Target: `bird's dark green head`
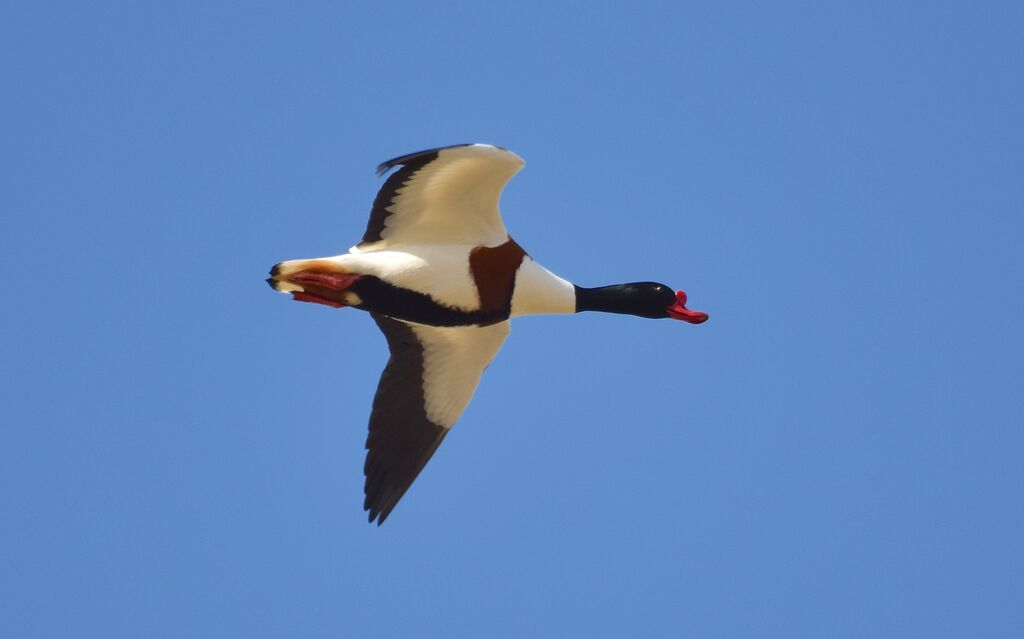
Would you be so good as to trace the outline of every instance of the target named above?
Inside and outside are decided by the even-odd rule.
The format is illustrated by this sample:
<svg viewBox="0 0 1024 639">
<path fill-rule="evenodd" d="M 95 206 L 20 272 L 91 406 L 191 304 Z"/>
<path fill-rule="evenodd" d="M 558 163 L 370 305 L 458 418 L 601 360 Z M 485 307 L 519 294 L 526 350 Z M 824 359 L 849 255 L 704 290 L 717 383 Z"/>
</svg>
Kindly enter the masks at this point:
<svg viewBox="0 0 1024 639">
<path fill-rule="evenodd" d="M 593 288 L 576 287 L 576 311 L 596 311 L 627 314 L 654 319 L 668 318 L 681 320 L 694 324 L 701 324 L 709 318 L 706 313 L 690 310 L 685 307 L 686 295 L 682 290 L 674 292 L 669 286 L 655 282 L 636 282 Z"/>
</svg>

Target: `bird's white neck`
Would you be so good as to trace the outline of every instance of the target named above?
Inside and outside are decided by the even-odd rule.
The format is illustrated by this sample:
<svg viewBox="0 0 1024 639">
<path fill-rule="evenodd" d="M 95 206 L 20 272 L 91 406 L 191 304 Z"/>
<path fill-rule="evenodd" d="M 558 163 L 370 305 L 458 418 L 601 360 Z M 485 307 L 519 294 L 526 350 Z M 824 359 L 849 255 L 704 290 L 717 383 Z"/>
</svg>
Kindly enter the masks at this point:
<svg viewBox="0 0 1024 639">
<path fill-rule="evenodd" d="M 567 314 L 576 312 L 575 288 L 572 283 L 550 272 L 527 255 L 517 271 L 511 307 L 511 316 L 516 316 L 536 314 Z"/>
</svg>

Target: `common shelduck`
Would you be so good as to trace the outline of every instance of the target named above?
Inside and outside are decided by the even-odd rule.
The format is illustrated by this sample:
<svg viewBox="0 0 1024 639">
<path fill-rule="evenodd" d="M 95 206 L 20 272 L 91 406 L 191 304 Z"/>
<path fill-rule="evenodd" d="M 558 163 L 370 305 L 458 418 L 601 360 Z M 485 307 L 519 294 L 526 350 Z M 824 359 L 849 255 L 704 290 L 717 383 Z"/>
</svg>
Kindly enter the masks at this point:
<svg viewBox="0 0 1024 639">
<path fill-rule="evenodd" d="M 390 353 L 373 401 L 366 446 L 364 504 L 371 522 L 383 523 L 467 406 L 483 373 L 510 332 L 509 318 L 528 314 L 568 314 L 594 310 L 653 318 L 670 318 L 697 324 L 707 321 L 707 314 L 685 308 L 686 294 L 655 282 L 640 282 L 592 288 L 580 287 L 546 270 L 508 235 L 499 213 L 499 196 L 507 181 L 525 165 L 521 157 L 503 148 L 481 144 L 465 144 L 420 151 L 386 161 L 378 167 L 378 176 L 396 168 L 376 195 L 362 241 L 341 256 L 280 262 L 274 266 L 267 281 L 275 289 L 300 301 L 369 311 L 388 342 Z"/>
</svg>

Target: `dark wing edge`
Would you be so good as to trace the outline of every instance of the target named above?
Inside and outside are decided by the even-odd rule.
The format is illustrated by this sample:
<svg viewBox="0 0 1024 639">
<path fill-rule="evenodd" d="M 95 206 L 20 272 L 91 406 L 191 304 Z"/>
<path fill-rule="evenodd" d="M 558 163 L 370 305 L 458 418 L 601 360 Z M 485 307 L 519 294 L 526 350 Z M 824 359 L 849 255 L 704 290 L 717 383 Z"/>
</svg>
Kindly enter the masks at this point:
<svg viewBox="0 0 1024 639">
<path fill-rule="evenodd" d="M 425 156 L 430 156 L 429 161 L 436 159 L 438 153 L 443 150 L 468 146 L 472 146 L 471 143 L 451 145 L 418 151 L 400 156 L 383 162 L 377 167 L 376 172 L 378 178 L 396 166 L 407 165 Z"/>
<path fill-rule="evenodd" d="M 366 230 L 362 239 L 361 244 L 370 244 L 381 240 L 381 234 L 385 227 L 385 220 L 391 214 L 387 209 L 393 202 L 398 190 L 414 175 L 428 164 L 437 159 L 439 153 L 446 149 L 472 146 L 469 144 L 458 144 L 419 151 L 394 158 L 381 163 L 376 170 L 378 176 L 382 176 L 388 171 L 396 167 L 400 167 L 398 171 L 389 176 L 376 195 L 372 207 Z"/>
<path fill-rule="evenodd" d="M 373 402 L 366 445 L 367 453 L 365 463 L 364 510 L 369 511 L 369 522 L 381 525 L 423 469 L 445 437 L 449 429 L 433 423 L 427 418 L 423 394 L 423 348 L 410 326 L 402 322 L 377 314 L 371 315 L 386 338 L 391 354 L 380 380 Z"/>
</svg>

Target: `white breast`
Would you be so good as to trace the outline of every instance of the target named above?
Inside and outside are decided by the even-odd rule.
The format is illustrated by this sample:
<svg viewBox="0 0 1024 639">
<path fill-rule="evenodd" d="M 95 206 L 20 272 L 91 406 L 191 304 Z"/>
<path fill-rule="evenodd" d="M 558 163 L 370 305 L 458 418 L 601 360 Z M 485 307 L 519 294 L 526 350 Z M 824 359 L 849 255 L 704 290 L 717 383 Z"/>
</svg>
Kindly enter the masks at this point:
<svg viewBox="0 0 1024 639">
<path fill-rule="evenodd" d="M 531 258 L 526 256 L 517 272 L 512 304 L 512 316 L 536 314 L 566 314 L 575 312 L 575 288 L 572 283 L 550 272 Z"/>
</svg>

